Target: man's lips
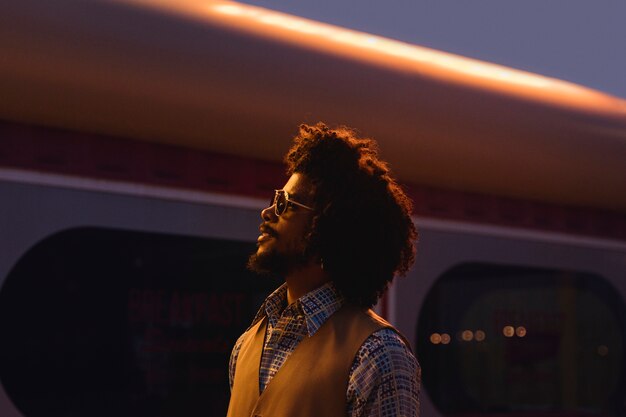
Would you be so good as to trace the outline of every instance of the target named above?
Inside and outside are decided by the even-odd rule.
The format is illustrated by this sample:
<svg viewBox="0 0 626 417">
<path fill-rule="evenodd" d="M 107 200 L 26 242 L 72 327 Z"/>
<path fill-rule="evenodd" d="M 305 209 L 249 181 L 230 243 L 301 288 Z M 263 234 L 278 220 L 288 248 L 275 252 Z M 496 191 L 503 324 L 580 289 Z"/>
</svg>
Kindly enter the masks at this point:
<svg viewBox="0 0 626 417">
<path fill-rule="evenodd" d="M 267 226 L 262 225 L 259 229 L 261 233 L 259 236 L 257 240 L 258 243 L 261 243 L 271 238 L 276 236 L 276 232 Z"/>
<path fill-rule="evenodd" d="M 258 236 L 257 241 L 257 243 L 262 243 L 272 238 L 272 236 L 266 233 L 262 233 L 262 234 Z"/>
</svg>

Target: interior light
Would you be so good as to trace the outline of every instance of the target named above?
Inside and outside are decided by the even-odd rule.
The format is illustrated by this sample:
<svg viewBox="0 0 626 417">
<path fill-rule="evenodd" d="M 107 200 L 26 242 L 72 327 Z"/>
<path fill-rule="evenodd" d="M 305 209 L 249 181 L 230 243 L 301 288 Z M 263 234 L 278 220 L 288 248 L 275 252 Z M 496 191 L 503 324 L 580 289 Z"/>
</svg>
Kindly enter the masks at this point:
<svg viewBox="0 0 626 417">
<path fill-rule="evenodd" d="M 474 336 L 472 331 L 470 330 L 464 330 L 461 335 L 462 340 L 468 342 L 472 340 Z"/>
<path fill-rule="evenodd" d="M 515 334 L 515 330 L 513 326 L 508 325 L 503 327 L 503 335 L 506 337 L 513 337 Z"/>
</svg>

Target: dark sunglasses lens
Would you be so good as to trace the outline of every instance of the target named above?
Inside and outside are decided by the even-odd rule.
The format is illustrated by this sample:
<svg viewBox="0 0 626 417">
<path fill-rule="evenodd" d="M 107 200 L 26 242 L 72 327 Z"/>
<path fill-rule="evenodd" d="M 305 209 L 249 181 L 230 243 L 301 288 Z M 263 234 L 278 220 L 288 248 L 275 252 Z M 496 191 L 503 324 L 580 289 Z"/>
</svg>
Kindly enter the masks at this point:
<svg viewBox="0 0 626 417">
<path fill-rule="evenodd" d="M 276 213 L 279 215 L 283 214 L 286 209 L 287 203 L 284 193 L 278 193 L 275 199 L 275 203 Z"/>
</svg>

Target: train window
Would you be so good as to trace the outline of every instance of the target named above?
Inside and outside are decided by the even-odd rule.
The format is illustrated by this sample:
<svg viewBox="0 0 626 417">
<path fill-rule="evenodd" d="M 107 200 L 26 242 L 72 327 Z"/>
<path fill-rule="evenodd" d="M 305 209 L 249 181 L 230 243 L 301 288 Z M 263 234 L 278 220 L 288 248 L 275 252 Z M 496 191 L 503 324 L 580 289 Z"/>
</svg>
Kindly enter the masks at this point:
<svg viewBox="0 0 626 417">
<path fill-rule="evenodd" d="M 248 325 L 265 296 L 280 283 L 258 278 L 245 269 L 247 258 L 255 248 L 255 243 L 93 228 L 81 228 L 64 231 L 43 240 L 22 257 L 7 277 L 0 291 L 0 379 L 6 392 L 23 415 L 30 417 L 51 416 L 200 416 L 225 415 L 229 399 L 228 376 L 228 359 L 235 340 Z"/>
<path fill-rule="evenodd" d="M 458 265 L 442 275 L 428 294 L 419 317 L 416 348 L 423 370 L 423 385 L 433 402 L 442 414 L 524 414 L 559 413 L 563 415 L 624 415 L 624 351 L 625 319 L 623 302 L 613 288 L 600 276 L 584 273 L 476 263 Z"/>
</svg>

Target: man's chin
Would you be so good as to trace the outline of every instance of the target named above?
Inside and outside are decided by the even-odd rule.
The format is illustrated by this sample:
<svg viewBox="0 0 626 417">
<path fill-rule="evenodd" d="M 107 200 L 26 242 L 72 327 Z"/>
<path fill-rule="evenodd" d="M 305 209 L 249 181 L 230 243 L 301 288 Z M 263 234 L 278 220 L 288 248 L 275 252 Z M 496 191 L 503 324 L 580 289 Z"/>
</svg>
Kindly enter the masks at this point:
<svg viewBox="0 0 626 417">
<path fill-rule="evenodd" d="M 251 255 L 248 261 L 247 268 L 253 272 L 263 275 L 268 275 L 274 277 L 284 277 L 291 271 L 297 270 L 307 263 L 307 259 L 301 254 L 283 254 L 269 248 L 265 248 L 259 247 L 256 253 Z"/>
<path fill-rule="evenodd" d="M 256 253 L 252 254 L 248 259 L 247 268 L 251 271 L 261 275 L 275 276 L 280 274 L 277 270 L 278 263 L 277 263 L 274 255 L 270 252 L 259 249 Z"/>
</svg>

